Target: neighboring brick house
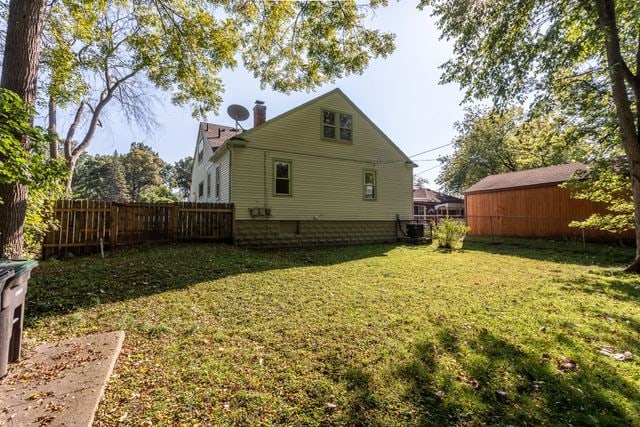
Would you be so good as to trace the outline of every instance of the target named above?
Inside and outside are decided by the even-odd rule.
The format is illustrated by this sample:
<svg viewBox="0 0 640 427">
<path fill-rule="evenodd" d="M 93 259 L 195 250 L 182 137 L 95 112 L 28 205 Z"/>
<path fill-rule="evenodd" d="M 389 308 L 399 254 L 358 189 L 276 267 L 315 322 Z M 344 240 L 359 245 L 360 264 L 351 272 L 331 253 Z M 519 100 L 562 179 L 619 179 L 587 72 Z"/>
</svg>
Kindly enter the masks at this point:
<svg viewBox="0 0 640 427">
<path fill-rule="evenodd" d="M 395 240 L 397 219 L 405 223 L 412 219 L 412 184 L 414 163 L 339 89 L 335 89 L 272 119 L 266 121 L 266 107 L 260 103 L 254 107 L 254 127 L 242 133 L 226 126 L 200 123 L 192 176 L 191 201 L 234 203 L 236 213 L 235 242 L 241 245 L 270 246 L 297 246 L 311 244 L 359 243 Z"/>
<path fill-rule="evenodd" d="M 439 216 L 448 216 L 459 217 L 464 216 L 464 203 L 463 199 L 448 195 L 429 189 L 418 188 L 413 190 L 413 210 L 414 220 L 419 223 L 424 223 L 433 218 Z"/>
</svg>

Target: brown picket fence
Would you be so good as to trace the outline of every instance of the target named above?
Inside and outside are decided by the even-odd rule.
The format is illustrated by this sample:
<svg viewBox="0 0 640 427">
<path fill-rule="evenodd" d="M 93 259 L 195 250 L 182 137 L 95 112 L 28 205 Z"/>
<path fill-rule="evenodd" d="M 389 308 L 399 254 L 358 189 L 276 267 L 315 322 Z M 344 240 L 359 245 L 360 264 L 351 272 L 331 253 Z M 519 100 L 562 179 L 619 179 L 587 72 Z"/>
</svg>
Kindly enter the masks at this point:
<svg viewBox="0 0 640 427">
<path fill-rule="evenodd" d="M 84 200 L 60 200 L 55 203 L 54 218 L 57 226 L 46 235 L 43 241 L 42 258 L 65 256 L 69 253 L 78 254 L 100 251 L 101 246 L 105 249 L 114 249 L 119 246 L 132 245 L 144 243 L 158 243 L 186 241 L 232 242 L 234 237 L 234 204 L 181 202 L 175 203 L 120 203 Z"/>
</svg>

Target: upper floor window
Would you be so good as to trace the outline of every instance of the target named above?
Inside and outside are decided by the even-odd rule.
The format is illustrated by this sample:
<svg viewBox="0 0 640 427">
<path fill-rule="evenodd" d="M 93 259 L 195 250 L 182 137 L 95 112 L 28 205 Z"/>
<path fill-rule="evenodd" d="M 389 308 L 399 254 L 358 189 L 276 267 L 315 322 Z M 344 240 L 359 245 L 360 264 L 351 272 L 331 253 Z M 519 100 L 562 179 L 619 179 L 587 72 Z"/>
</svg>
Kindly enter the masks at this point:
<svg viewBox="0 0 640 427">
<path fill-rule="evenodd" d="M 220 197 L 220 166 L 218 165 L 215 170 L 215 197 L 218 198 Z"/>
<path fill-rule="evenodd" d="M 274 195 L 291 195 L 291 162 L 287 161 L 280 161 L 278 160 L 274 162 Z"/>
<path fill-rule="evenodd" d="M 376 172 L 367 170 L 364 173 L 364 192 L 363 196 L 365 200 L 375 200 L 377 196 L 376 179 Z"/>
<path fill-rule="evenodd" d="M 201 163 L 204 157 L 204 140 L 201 140 L 198 145 L 198 164 Z"/>
<path fill-rule="evenodd" d="M 324 138 L 335 139 L 342 141 L 352 141 L 352 115 L 334 112 L 333 111 L 323 110 L 322 115 L 322 125 L 323 127 L 322 134 Z"/>
</svg>

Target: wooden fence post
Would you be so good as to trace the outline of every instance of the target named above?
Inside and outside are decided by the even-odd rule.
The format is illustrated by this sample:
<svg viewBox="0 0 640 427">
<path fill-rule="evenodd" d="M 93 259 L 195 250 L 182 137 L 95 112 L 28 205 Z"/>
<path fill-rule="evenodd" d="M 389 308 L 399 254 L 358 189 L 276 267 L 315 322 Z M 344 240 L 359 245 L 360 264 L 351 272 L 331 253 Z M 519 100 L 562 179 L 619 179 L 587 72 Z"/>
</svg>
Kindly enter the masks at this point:
<svg viewBox="0 0 640 427">
<path fill-rule="evenodd" d="M 171 227 L 172 239 L 175 243 L 178 239 L 178 229 L 177 231 L 178 223 L 178 219 L 179 211 L 178 204 L 177 202 L 173 204 L 172 209 Z"/>
<path fill-rule="evenodd" d="M 235 204 L 232 204 L 231 209 L 232 234 L 231 237 L 231 243 L 235 243 L 236 235 L 236 221 L 235 208 Z"/>
<path fill-rule="evenodd" d="M 111 214 L 110 231 L 110 249 L 115 251 L 117 243 L 117 233 L 118 211 L 116 203 L 112 202 L 111 205 L 110 216 Z"/>
</svg>

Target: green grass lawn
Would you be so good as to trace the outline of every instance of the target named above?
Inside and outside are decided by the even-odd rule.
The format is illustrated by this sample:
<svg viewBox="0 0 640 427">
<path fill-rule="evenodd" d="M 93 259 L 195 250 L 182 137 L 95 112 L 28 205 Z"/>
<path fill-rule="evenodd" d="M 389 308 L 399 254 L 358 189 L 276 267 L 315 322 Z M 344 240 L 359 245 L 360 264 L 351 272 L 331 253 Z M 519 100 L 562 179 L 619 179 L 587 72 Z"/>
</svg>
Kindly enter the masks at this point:
<svg viewBox="0 0 640 427">
<path fill-rule="evenodd" d="M 222 245 L 176 245 L 124 250 L 106 256 L 43 262 L 29 284 L 26 336 L 49 341 L 96 332 L 125 329 L 125 344 L 97 415 L 96 424 L 171 424 L 316 425 L 320 424 L 381 425 L 478 425 L 483 424 L 640 425 L 640 278 L 620 273 L 619 268 L 633 257 L 633 249 L 616 247 L 518 240 L 497 244 L 476 240 L 466 242 L 463 250 L 447 254 L 428 246 L 375 245 L 292 251 L 250 251 Z M 599 352 L 603 346 L 634 353 L 635 360 L 620 362 Z"/>
</svg>

